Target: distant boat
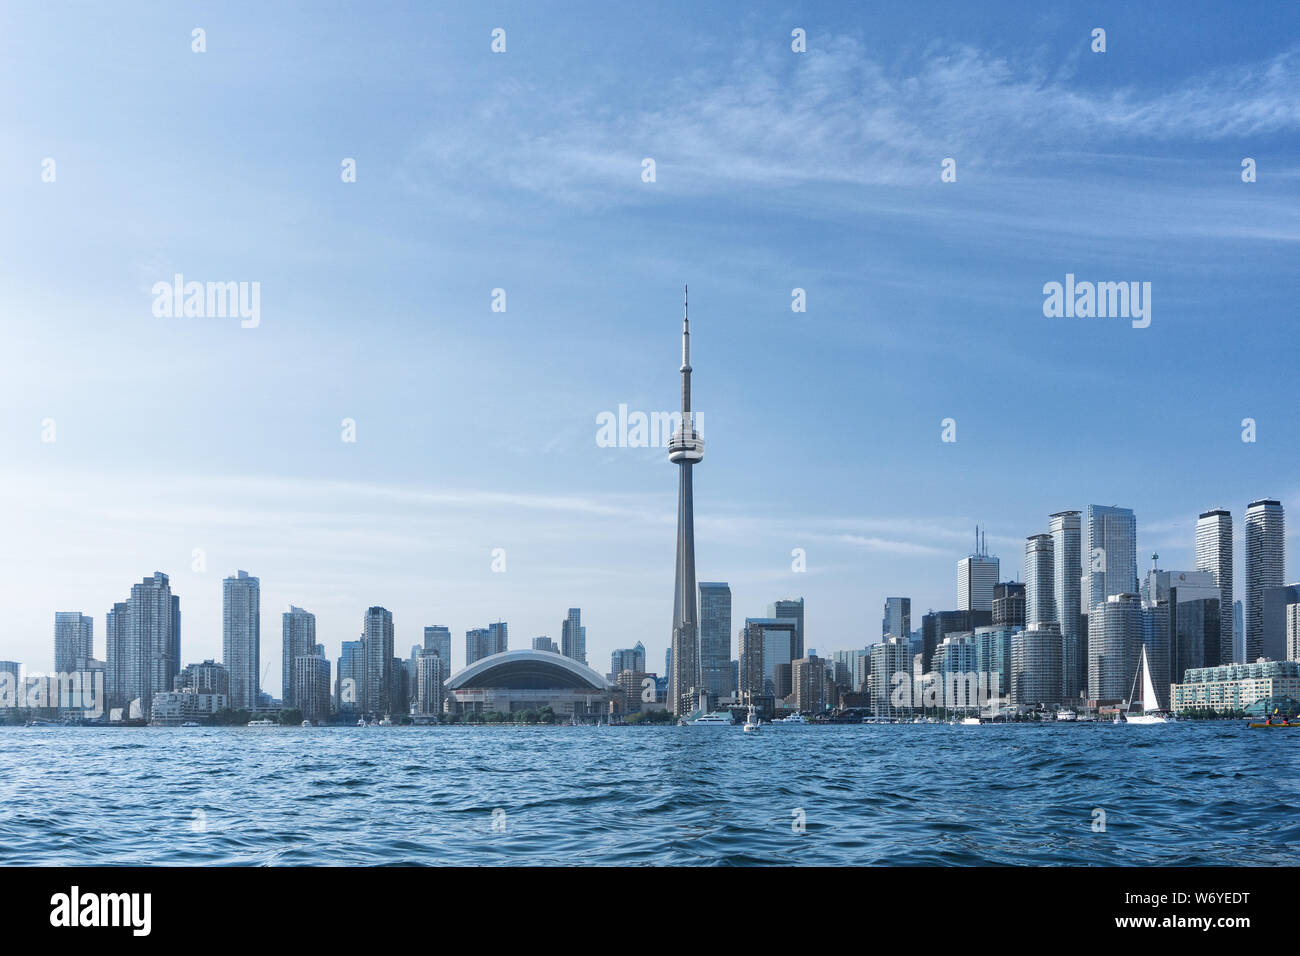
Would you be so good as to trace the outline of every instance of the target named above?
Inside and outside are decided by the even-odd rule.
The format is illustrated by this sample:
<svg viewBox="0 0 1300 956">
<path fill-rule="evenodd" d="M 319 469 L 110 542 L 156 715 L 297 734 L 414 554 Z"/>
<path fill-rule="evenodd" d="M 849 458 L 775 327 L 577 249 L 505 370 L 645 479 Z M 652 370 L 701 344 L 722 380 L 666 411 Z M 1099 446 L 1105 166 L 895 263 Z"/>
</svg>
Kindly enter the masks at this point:
<svg viewBox="0 0 1300 956">
<path fill-rule="evenodd" d="M 685 724 L 691 726 L 734 726 L 735 722 L 734 718 L 728 710 L 723 712 L 710 712 L 694 718 L 689 718 L 685 720 Z"/>
<path fill-rule="evenodd" d="M 1129 713 L 1117 714 L 1115 723 L 1123 722 L 1140 725 L 1169 723 L 1177 718 L 1158 710 L 1158 699 L 1144 644 L 1141 651 L 1140 665 L 1134 679 L 1134 683 L 1130 696 Z M 1139 677 L 1142 683 L 1142 701 L 1143 711 L 1137 714 L 1131 713 L 1132 705 L 1135 701 L 1135 694 Z"/>
<path fill-rule="evenodd" d="M 771 721 L 776 724 L 792 724 L 805 725 L 810 722 L 800 713 L 793 713 L 781 718 Z"/>
<path fill-rule="evenodd" d="M 312 725 L 311 720 L 303 720 L 301 724 L 302 727 L 311 727 Z"/>
<path fill-rule="evenodd" d="M 1077 713 L 1072 710 L 1062 709 L 1057 711 L 1055 720 L 1060 721 L 1076 721 L 1078 717 Z"/>
<path fill-rule="evenodd" d="M 186 728 L 192 728 L 201 726 L 198 722 L 192 721 L 186 721 L 179 726 Z"/>
<path fill-rule="evenodd" d="M 276 722 L 269 719 L 264 718 L 262 719 L 252 720 L 245 726 L 258 728 L 273 727 L 277 726 Z"/>
<path fill-rule="evenodd" d="M 761 727 L 754 705 L 750 705 L 748 711 L 747 718 L 743 728 L 744 733 L 756 733 L 760 731 Z"/>
<path fill-rule="evenodd" d="M 356 726 L 363 727 L 367 726 L 365 718 L 357 719 Z"/>
<path fill-rule="evenodd" d="M 969 716 L 962 719 L 960 723 L 963 725 L 979 725 L 981 722 L 978 717 L 969 717 Z"/>
<path fill-rule="evenodd" d="M 390 717 L 386 715 L 379 722 L 379 726 L 393 726 L 393 722 Z"/>
</svg>

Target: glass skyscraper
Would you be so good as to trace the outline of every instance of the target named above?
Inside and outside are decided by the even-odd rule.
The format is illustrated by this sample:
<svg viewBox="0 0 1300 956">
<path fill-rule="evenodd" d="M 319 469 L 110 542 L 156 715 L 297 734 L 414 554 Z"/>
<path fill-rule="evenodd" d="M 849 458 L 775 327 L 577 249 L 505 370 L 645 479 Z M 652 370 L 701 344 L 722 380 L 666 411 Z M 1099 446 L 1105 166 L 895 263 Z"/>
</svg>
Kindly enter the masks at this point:
<svg viewBox="0 0 1300 956">
<path fill-rule="evenodd" d="M 1099 604 L 1104 604 L 1111 595 L 1139 593 L 1136 556 L 1136 523 L 1132 509 L 1109 506 L 1089 505 L 1087 509 L 1087 554 L 1083 555 L 1084 575 L 1087 581 L 1086 596 L 1088 613 Z"/>
<path fill-rule="evenodd" d="M 700 582 L 698 586 L 700 615 L 700 660 L 702 689 L 711 695 L 714 701 L 735 691 L 731 685 L 730 633 L 732 614 L 732 597 L 729 584 L 725 582 Z"/>
<path fill-rule="evenodd" d="M 299 683 L 294 671 L 298 659 L 314 657 L 316 645 L 316 620 L 314 614 L 292 605 L 290 610 L 282 614 L 282 704 L 285 708 L 304 705 L 295 698 Z M 311 663 L 312 675 L 306 685 L 315 688 L 316 665 Z M 320 719 L 315 716 L 307 719 Z"/>
<path fill-rule="evenodd" d="M 1049 530 L 1053 546 L 1053 582 L 1056 619 L 1060 625 L 1062 637 L 1062 663 L 1063 699 L 1068 702 L 1077 699 L 1087 684 L 1086 637 L 1083 629 L 1082 608 L 1082 539 L 1081 516 L 1079 511 L 1063 511 L 1050 515 Z"/>
<path fill-rule="evenodd" d="M 1233 529 L 1231 513 L 1225 509 L 1214 509 L 1200 514 L 1197 520 L 1195 546 L 1196 568 L 1210 572 L 1216 580 L 1220 593 L 1220 643 L 1216 664 L 1226 664 L 1233 662 L 1235 641 L 1233 616 L 1230 612 L 1234 602 Z"/>
<path fill-rule="evenodd" d="M 234 576 L 225 578 L 223 582 L 223 661 L 230 674 L 230 705 L 232 709 L 254 709 L 259 702 L 260 688 L 260 580 L 241 570 Z"/>
<path fill-rule="evenodd" d="M 911 603 L 909 597 L 886 597 L 882 622 L 882 638 L 887 638 L 891 636 L 908 639 L 911 633 Z"/>
<path fill-rule="evenodd" d="M 1053 537 L 1047 534 L 1030 535 L 1026 540 L 1024 566 L 1025 592 L 1025 624 L 1030 627 L 1057 622 L 1054 580 L 1054 556 Z"/>
</svg>

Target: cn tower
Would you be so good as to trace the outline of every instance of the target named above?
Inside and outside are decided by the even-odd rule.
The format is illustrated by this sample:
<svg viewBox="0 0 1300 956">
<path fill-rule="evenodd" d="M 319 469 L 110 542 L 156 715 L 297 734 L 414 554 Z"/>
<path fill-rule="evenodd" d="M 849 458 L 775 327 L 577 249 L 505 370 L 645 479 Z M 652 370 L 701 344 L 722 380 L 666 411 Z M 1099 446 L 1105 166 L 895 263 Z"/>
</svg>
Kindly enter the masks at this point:
<svg viewBox="0 0 1300 956">
<path fill-rule="evenodd" d="M 699 646 L 693 513 L 692 469 L 703 457 L 704 443 L 694 428 L 691 414 L 690 345 L 687 295 L 684 290 L 684 312 L 682 334 L 681 393 L 681 423 L 669 441 L 669 460 L 679 466 L 679 503 L 674 610 L 671 644 L 672 666 L 669 683 L 669 708 L 674 714 L 687 715 L 696 708 L 696 694 L 699 683 Z"/>
</svg>

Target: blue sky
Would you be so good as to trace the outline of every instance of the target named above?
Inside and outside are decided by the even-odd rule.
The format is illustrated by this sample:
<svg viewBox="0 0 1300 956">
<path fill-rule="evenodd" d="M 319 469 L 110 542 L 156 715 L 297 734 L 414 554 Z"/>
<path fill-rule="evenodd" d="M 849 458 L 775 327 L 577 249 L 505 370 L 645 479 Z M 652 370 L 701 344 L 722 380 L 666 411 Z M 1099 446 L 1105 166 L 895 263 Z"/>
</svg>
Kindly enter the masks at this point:
<svg viewBox="0 0 1300 956">
<path fill-rule="evenodd" d="M 1240 527 L 1247 501 L 1272 495 L 1297 508 L 1294 369 L 1300 206 L 1300 7 L 1264 2 L 1245 13 L 1210 4 L 966 5 L 756 5 L 744 13 L 673 3 L 613 10 L 601 4 L 140 5 L 30 4 L 0 10 L 0 306 L 6 347 L 0 352 L 0 571 L 7 610 L 0 655 L 48 667 L 55 610 L 92 613 L 101 657 L 104 612 L 154 569 L 170 573 L 183 607 L 185 660 L 220 655 L 220 579 L 240 568 L 262 577 L 266 689 L 279 690 L 279 614 L 291 603 L 313 610 L 330 657 L 358 634 L 366 605 L 390 607 L 402 656 L 430 622 L 450 625 L 459 664 L 465 629 L 505 618 L 513 647 L 558 631 L 567 606 L 583 607 L 591 662 L 604 671 L 610 650 L 642 640 L 659 667 L 671 628 L 676 476 L 662 449 L 597 448 L 595 416 L 618 408 L 669 410 L 676 404 L 681 285 L 690 282 L 695 393 L 709 447 L 695 478 L 699 577 L 732 582 L 735 629 L 777 597 L 806 596 L 808 644 L 823 652 L 876 641 L 884 596 L 911 595 L 915 612 L 955 605 L 955 566 L 981 523 L 1008 579 L 1020 577 L 1024 536 L 1045 530 L 1049 512 L 1096 503 L 1132 506 L 1139 519 L 1139 566 L 1189 567 L 1197 512 L 1226 505 Z M 1152 282 L 1152 324 L 1044 317 L 1042 285 L 1065 278 Z M 261 323 L 253 330 L 227 318 L 155 318 L 150 287 L 178 273 L 191 280 L 260 282 Z M 1258 182 L 1241 182 L 1242 157 L 1256 159 Z M 943 158 L 957 159 L 957 182 L 939 181 Z M 1107 52 L 1090 52 L 1093 27 L 1107 30 Z M 357 183 L 340 182 L 343 158 L 357 160 Z M 940 442 L 940 421 L 957 420 L 957 442 Z M 807 53 L 791 52 L 793 28 L 807 30 Z M 506 573 L 491 572 L 491 549 L 506 549 Z M 791 571 L 791 549 L 806 549 L 807 572 Z M 494 27 L 506 29 L 506 53 L 489 50 Z M 340 441 L 342 419 L 357 421 L 357 442 Z M 1244 417 L 1257 420 L 1258 441 L 1240 440 Z M 790 311 L 794 287 L 806 289 L 807 312 Z M 506 289 L 507 311 L 490 310 L 492 289 Z M 206 30 L 206 53 L 191 52 L 193 28 Z M 56 181 L 41 182 L 42 159 L 55 159 Z"/>
</svg>

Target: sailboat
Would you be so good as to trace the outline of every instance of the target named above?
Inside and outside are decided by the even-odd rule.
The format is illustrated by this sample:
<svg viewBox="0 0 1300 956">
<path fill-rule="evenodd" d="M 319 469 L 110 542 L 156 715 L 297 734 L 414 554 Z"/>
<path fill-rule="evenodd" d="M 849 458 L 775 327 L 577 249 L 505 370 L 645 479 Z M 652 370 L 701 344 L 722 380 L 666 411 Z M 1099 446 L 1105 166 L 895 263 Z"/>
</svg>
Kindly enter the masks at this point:
<svg viewBox="0 0 1300 956">
<path fill-rule="evenodd" d="M 1151 674 L 1145 646 L 1144 644 L 1141 651 L 1140 665 L 1134 679 L 1134 684 L 1130 695 L 1129 712 L 1124 715 L 1124 722 L 1135 724 L 1159 724 L 1171 722 L 1176 719 L 1171 715 L 1157 710 L 1159 700 Z M 1139 677 L 1142 682 L 1142 692 L 1143 712 L 1136 714 L 1131 712 Z"/>
</svg>

